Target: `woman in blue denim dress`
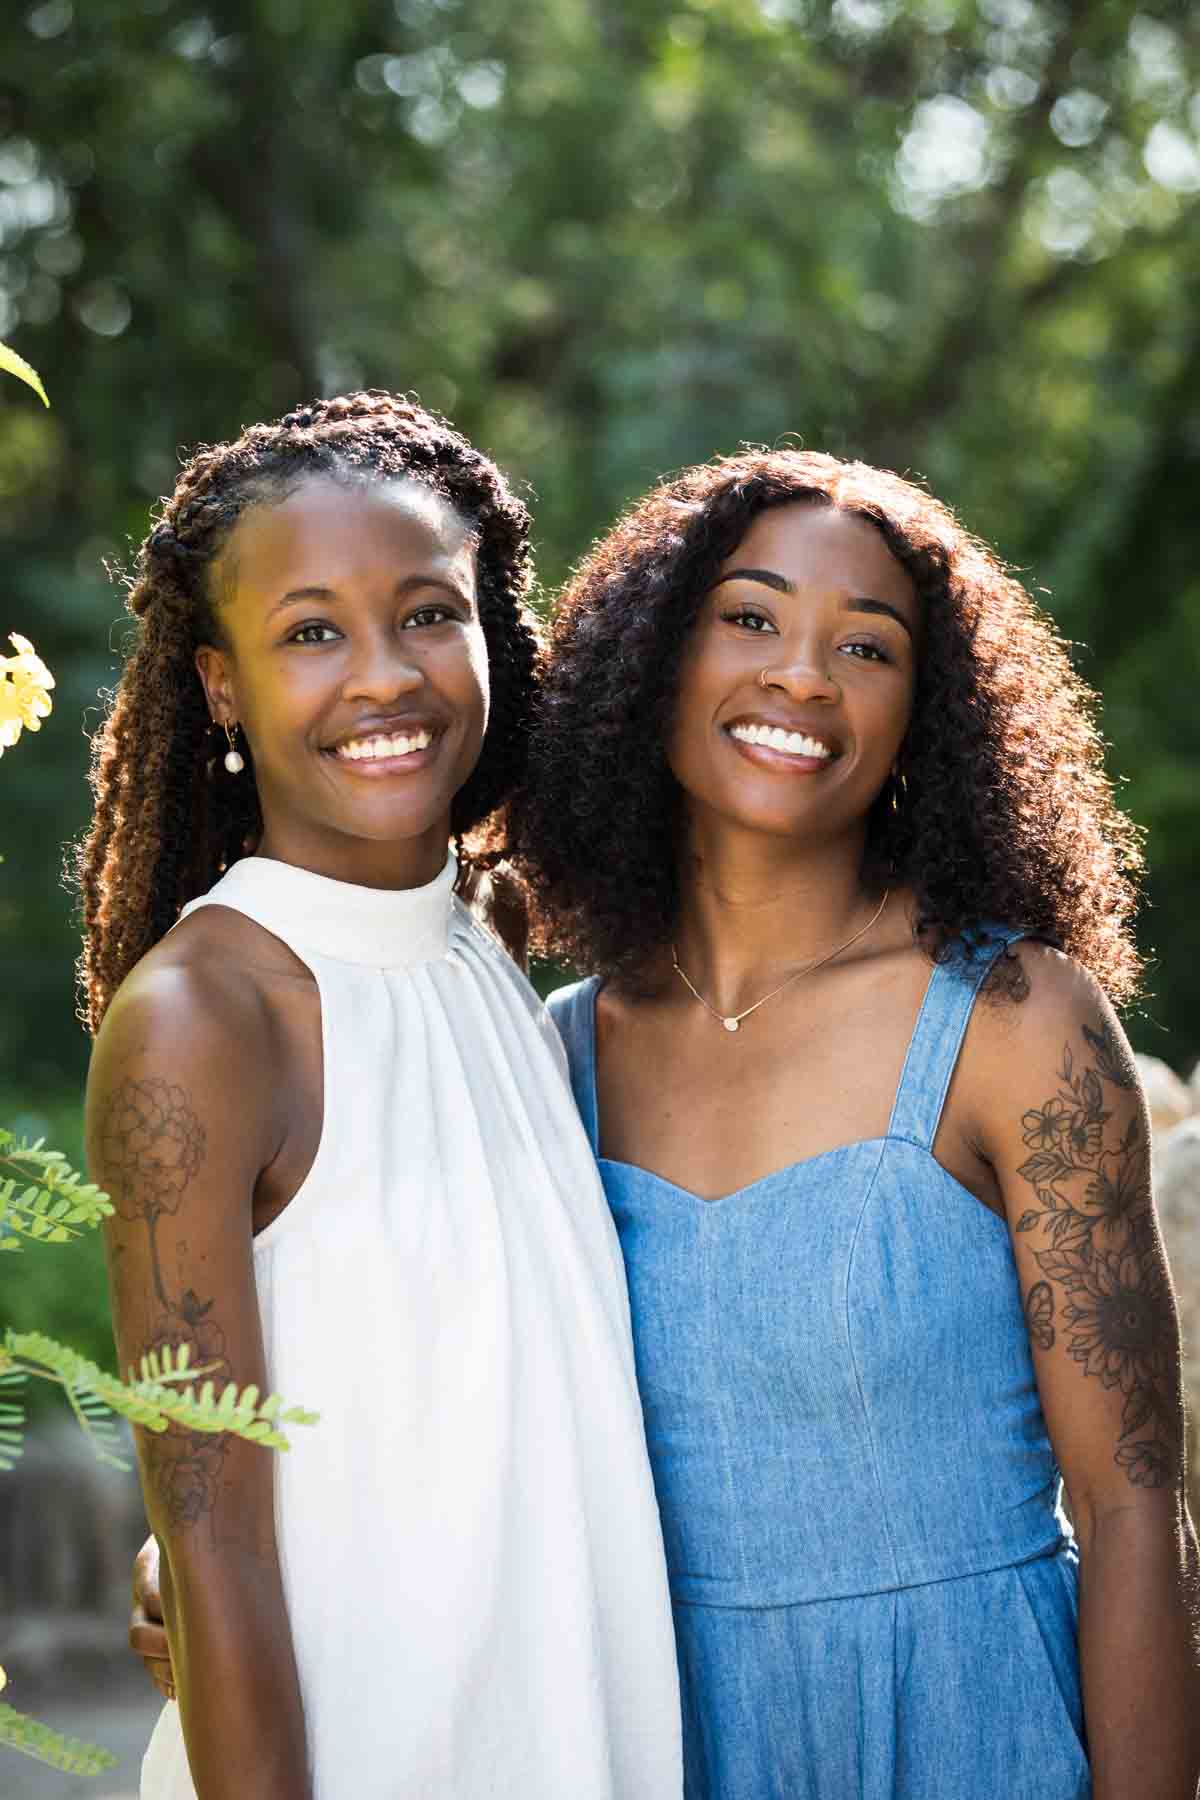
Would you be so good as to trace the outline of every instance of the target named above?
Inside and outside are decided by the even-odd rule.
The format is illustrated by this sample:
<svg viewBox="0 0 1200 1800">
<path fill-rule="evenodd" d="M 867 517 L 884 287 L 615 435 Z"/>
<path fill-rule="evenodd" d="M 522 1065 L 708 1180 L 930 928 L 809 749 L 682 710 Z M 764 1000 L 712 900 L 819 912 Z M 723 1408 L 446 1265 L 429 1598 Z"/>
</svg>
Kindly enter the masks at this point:
<svg viewBox="0 0 1200 1800">
<path fill-rule="evenodd" d="M 787 449 L 727 458 L 664 483 L 595 548 L 568 586 L 556 625 L 530 789 L 517 823 L 548 949 L 590 973 L 551 1001 L 626 1258 L 642 1399 L 670 1570 L 683 1698 L 687 1800 L 820 1800 L 1000 1796 L 1007 1800 L 1180 1800 L 1196 1792 L 1200 1730 L 1175 1312 L 1150 1196 L 1147 1115 L 1112 1003 L 1132 995 L 1138 967 L 1129 932 L 1138 841 L 1113 803 L 1086 692 L 1029 597 L 935 500 L 897 476 Z"/>
</svg>

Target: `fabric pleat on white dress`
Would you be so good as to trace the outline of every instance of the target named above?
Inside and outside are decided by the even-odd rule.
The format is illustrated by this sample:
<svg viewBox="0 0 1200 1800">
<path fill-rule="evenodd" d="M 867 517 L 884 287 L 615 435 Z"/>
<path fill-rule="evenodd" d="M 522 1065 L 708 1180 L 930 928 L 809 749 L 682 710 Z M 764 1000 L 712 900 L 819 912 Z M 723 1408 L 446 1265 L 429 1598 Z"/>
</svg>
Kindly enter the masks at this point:
<svg viewBox="0 0 1200 1800">
<path fill-rule="evenodd" d="M 255 1241 L 255 1268 L 271 1388 L 322 1414 L 276 1461 L 277 1538 L 303 1696 L 316 1800 L 675 1800 L 681 1791 L 679 1699 L 661 1532 L 648 1465 L 620 1249 L 569 1087 L 562 1044 L 530 985 L 453 894 L 454 858 L 428 887 L 397 892 L 358 888 L 255 856 L 238 862 L 196 906 L 222 905 L 247 915 L 288 945 L 314 974 L 322 1007 L 325 1118 L 319 1150 L 300 1192 Z M 191 1800 L 178 1706 L 166 1705 L 143 1764 L 142 1800 Z"/>
</svg>

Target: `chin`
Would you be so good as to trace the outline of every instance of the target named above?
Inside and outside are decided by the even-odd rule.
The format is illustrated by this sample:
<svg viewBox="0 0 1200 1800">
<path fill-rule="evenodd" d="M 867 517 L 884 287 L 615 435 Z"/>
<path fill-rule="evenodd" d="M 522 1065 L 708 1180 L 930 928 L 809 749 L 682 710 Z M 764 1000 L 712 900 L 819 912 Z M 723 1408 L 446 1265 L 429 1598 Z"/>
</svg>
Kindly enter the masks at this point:
<svg viewBox="0 0 1200 1800">
<path fill-rule="evenodd" d="M 389 813 L 373 813 L 371 817 L 339 820 L 339 829 L 343 834 L 376 844 L 387 844 L 423 838 L 435 831 L 444 831 L 449 839 L 447 822 L 449 806 L 427 812 L 423 809 L 396 811 Z"/>
</svg>

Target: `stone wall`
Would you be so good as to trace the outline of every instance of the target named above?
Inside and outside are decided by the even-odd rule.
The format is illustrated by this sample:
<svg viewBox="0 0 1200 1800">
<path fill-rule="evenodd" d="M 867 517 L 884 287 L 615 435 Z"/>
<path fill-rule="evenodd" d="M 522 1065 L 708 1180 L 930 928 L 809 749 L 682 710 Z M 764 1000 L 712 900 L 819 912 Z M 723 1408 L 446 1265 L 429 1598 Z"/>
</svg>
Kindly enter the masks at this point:
<svg viewBox="0 0 1200 1800">
<path fill-rule="evenodd" d="M 1190 1482 L 1193 1517 L 1200 1523 L 1200 1442 L 1196 1433 L 1200 1420 L 1200 1068 L 1186 1082 L 1159 1059 L 1142 1056 L 1136 1058 L 1151 1112 L 1155 1188 L 1167 1251 L 1179 1307 L 1183 1349 L 1183 1371 L 1190 1418 L 1192 1444 Z"/>
</svg>

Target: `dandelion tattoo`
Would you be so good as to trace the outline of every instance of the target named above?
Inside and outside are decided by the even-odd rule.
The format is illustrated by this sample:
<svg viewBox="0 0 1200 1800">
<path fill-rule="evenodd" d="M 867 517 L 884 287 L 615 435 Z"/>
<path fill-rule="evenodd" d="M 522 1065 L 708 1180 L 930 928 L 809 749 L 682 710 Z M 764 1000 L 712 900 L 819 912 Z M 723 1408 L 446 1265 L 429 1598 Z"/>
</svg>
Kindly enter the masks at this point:
<svg viewBox="0 0 1200 1800">
<path fill-rule="evenodd" d="M 151 1277 L 161 1316 L 147 1351 L 190 1347 L 192 1367 L 217 1380 L 231 1378 L 224 1332 L 211 1316 L 213 1300 L 203 1300 L 190 1288 L 172 1299 L 164 1275 L 156 1232 L 162 1216 L 178 1214 L 188 1187 L 200 1170 L 206 1151 L 206 1133 L 184 1090 L 155 1077 L 124 1081 L 111 1098 L 101 1126 L 101 1146 L 108 1184 L 118 1216 L 130 1223 L 143 1222 L 148 1233 Z M 173 1425 L 164 1433 L 145 1437 L 142 1459 L 172 1527 L 195 1524 L 214 1510 L 229 1438 L 192 1432 Z"/>
<path fill-rule="evenodd" d="M 157 1295 L 164 1308 L 170 1305 L 164 1287 L 156 1239 L 157 1224 L 162 1215 L 177 1213 L 187 1186 L 198 1171 L 205 1153 L 205 1131 L 182 1090 L 158 1078 L 124 1081 L 112 1097 L 101 1128 L 101 1148 L 116 1209 L 126 1221 L 144 1220 L 150 1233 L 151 1262 Z"/>
<path fill-rule="evenodd" d="M 1023 1140 L 1031 1153 L 1018 1172 L 1036 1191 L 1038 1203 L 1019 1219 L 1017 1231 L 1038 1234 L 1042 1247 L 1033 1253 L 1042 1278 L 1031 1287 L 1024 1306 L 1032 1343 L 1047 1352 L 1061 1335 L 1069 1355 L 1107 1390 L 1118 1389 L 1125 1397 L 1115 1460 L 1135 1486 L 1160 1487 L 1175 1478 L 1179 1466 L 1180 1436 L 1173 1370 L 1174 1336 L 1167 1278 L 1155 1234 L 1150 1196 L 1149 1149 L 1140 1121 L 1135 1116 L 1121 1135 L 1108 1129 L 1113 1113 L 1106 1105 L 1106 1085 L 1125 1093 L 1135 1086 L 1134 1072 L 1115 1034 L 1102 1022 L 1097 1030 L 1084 1025 L 1083 1036 L 1095 1061 L 1078 1069 L 1069 1045 L 1064 1050 L 1057 1092 L 1022 1117 Z M 1056 1301 L 1065 1295 L 1056 1325 Z"/>
</svg>

